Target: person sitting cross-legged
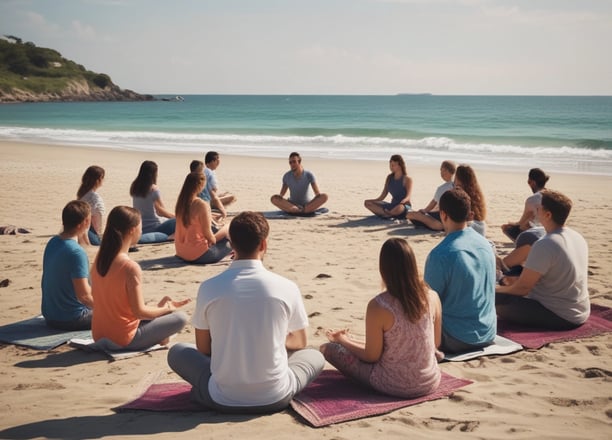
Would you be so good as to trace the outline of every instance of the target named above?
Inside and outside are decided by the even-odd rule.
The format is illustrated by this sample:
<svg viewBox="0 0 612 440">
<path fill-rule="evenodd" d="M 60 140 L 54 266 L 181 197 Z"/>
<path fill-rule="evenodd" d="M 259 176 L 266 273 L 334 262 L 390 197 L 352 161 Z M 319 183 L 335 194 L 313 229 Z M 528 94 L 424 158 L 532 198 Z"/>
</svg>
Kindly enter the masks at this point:
<svg viewBox="0 0 612 440">
<path fill-rule="evenodd" d="M 224 272 L 205 281 L 200 286 L 192 322 L 195 328 L 195 344 L 179 343 L 173 346 L 168 353 L 168 364 L 180 376 L 192 385 L 191 398 L 209 408 L 223 412 L 236 413 L 270 413 L 285 409 L 295 395 L 317 377 L 325 363 L 323 356 L 317 349 L 306 348 L 308 319 L 300 292 L 295 283 L 268 270 L 263 265 L 263 258 L 266 252 L 269 225 L 261 213 L 242 212 L 230 221 L 229 234 L 235 255 L 231 265 Z"/>
<path fill-rule="evenodd" d="M 541 191 L 541 204 L 537 211 L 537 218 L 546 231 L 546 235 L 533 244 L 519 278 L 513 284 L 496 287 L 496 309 L 499 318 L 526 326 L 545 328 L 553 330 L 566 330 L 576 328 L 585 322 L 590 314 L 590 304 L 588 288 L 588 246 L 584 238 L 577 232 L 565 225 L 572 206 L 571 200 L 566 196 L 558 192 L 545 189 Z"/>
</svg>

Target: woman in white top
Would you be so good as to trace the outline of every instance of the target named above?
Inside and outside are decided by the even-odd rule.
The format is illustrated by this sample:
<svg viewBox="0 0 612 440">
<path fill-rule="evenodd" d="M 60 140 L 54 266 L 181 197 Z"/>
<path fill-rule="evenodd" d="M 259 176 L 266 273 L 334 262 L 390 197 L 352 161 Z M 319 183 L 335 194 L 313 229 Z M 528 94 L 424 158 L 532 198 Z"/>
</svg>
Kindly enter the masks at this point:
<svg viewBox="0 0 612 440">
<path fill-rule="evenodd" d="M 103 222 L 105 210 L 104 202 L 100 196 L 96 191 L 101 187 L 105 174 L 105 170 L 101 167 L 93 165 L 88 167 L 82 177 L 82 181 L 77 193 L 77 199 L 88 203 L 91 209 L 91 225 L 87 233 L 79 238 L 79 243 L 84 244 L 100 245 L 104 222 Z"/>
</svg>

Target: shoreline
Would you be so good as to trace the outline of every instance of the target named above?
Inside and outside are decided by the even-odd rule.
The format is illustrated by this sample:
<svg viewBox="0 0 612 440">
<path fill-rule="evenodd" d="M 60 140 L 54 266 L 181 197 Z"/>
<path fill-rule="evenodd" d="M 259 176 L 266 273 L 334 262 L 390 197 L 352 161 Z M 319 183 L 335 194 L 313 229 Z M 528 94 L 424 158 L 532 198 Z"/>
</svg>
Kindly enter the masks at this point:
<svg viewBox="0 0 612 440">
<path fill-rule="evenodd" d="M 63 346 L 45 353 L 0 343 L 0 409 L 11 416 L 0 421 L 0 438 L 144 438 L 148 436 L 180 440 L 206 436 L 264 439 L 298 436 L 304 440 L 327 438 L 369 439 L 382 433 L 411 438 L 441 440 L 456 432 L 469 439 L 583 438 L 608 439 L 610 423 L 610 336 L 602 336 L 554 344 L 535 350 L 526 350 L 505 356 L 492 356 L 465 362 L 440 364 L 443 372 L 475 382 L 447 398 L 420 404 L 379 416 L 316 429 L 303 425 L 291 410 L 262 417 L 228 416 L 216 413 L 114 413 L 111 409 L 136 397 L 146 380 L 157 376 L 159 383 L 180 380 L 167 366 L 165 350 L 110 363 L 104 357 Z M 318 159 L 302 154 L 304 167 L 314 172 L 321 191 L 329 194 L 328 214 L 311 218 L 272 219 L 265 267 L 298 283 L 310 321 L 308 331 L 309 345 L 316 347 L 325 341 L 324 329 L 343 326 L 359 337 L 364 335 L 364 316 L 368 300 L 381 291 L 378 263 L 379 248 L 388 237 L 405 237 L 413 247 L 421 274 L 428 252 L 441 241 L 442 234 L 413 228 L 407 223 L 375 219 L 363 208 L 363 200 L 379 195 L 389 169 L 385 162 Z M 0 186 L 3 190 L 0 223 L 30 228 L 31 234 L 0 237 L 0 273 L 11 282 L 0 290 L 0 326 L 39 314 L 42 253 L 50 236 L 59 232 L 61 208 L 74 197 L 86 166 L 97 164 L 107 171 L 100 191 L 108 213 L 115 204 L 131 204 L 129 186 L 143 160 L 155 160 L 159 166 L 159 185 L 165 206 L 172 210 L 192 158 L 203 160 L 205 149 L 195 153 L 136 152 L 80 147 L 0 142 L 4 160 L 0 161 Z M 612 308 L 612 256 L 609 245 L 612 228 L 609 190 L 612 186 L 612 177 L 551 173 L 549 187 L 566 193 L 575 203 L 567 225 L 583 233 L 589 245 L 589 281 L 591 302 Z M 287 159 L 234 156 L 220 149 L 221 165 L 217 171 L 220 187 L 236 194 L 239 200 L 228 208 L 232 215 L 242 210 L 275 211 L 269 197 L 280 189 L 282 174 L 288 170 Z M 154 303 L 166 294 L 178 298 L 195 298 L 200 282 L 225 270 L 230 260 L 207 266 L 163 267 L 164 258 L 175 254 L 172 243 L 143 246 L 129 256 L 143 266 L 143 290 L 146 303 Z M 529 164 L 520 172 L 484 170 L 473 164 L 487 201 L 487 236 L 502 254 L 512 249 L 499 225 L 519 218 L 529 189 L 526 183 Z M 424 208 L 441 182 L 438 166 L 407 165 L 414 183 L 413 208 Z M 193 329 L 189 324 L 172 342 L 194 342 Z M 98 249 L 89 246 L 87 253 L 91 264 Z M 194 301 L 183 309 L 191 316 L 195 306 Z"/>
<path fill-rule="evenodd" d="M 224 155 L 235 157 L 245 157 L 269 160 L 284 160 L 291 151 L 298 151 L 303 156 L 316 161 L 349 162 L 360 163 L 369 162 L 378 163 L 387 162 L 391 154 L 397 154 L 391 151 L 388 156 L 375 156 L 359 158 L 351 157 L 346 157 L 338 153 L 334 155 L 325 155 L 320 151 L 311 151 L 307 148 L 303 149 L 296 147 L 288 147 L 283 150 L 286 155 L 279 152 L 269 153 L 262 151 L 258 153 L 252 153 L 241 151 L 234 152 L 222 145 L 216 147 L 194 146 L 189 150 L 172 151 L 166 148 L 119 147 L 110 145 L 97 145 L 85 144 L 77 142 L 65 143 L 46 140 L 40 141 L 29 139 L 24 140 L 16 139 L 0 139 L 0 148 L 4 147 L 9 148 L 19 145 L 24 145 L 32 147 L 84 149 L 97 150 L 115 153 L 130 153 L 144 155 L 178 155 L 182 156 L 191 155 L 204 155 L 206 151 L 214 150 Z M 532 164 L 529 158 L 524 158 L 528 165 L 527 169 L 537 167 L 543 168 L 549 174 L 556 174 L 607 178 L 612 177 L 612 169 L 608 171 L 594 171 L 585 169 L 593 167 L 589 161 L 583 164 L 585 171 L 563 168 L 552 168 L 539 164 Z M 464 163 L 488 172 L 517 173 L 523 172 L 526 168 L 523 164 L 511 163 L 506 164 L 486 162 L 479 158 L 476 162 L 468 160 L 456 160 L 452 158 L 453 154 L 449 154 L 450 158 L 458 164 Z M 402 154 L 409 168 L 437 168 L 440 162 L 448 158 L 441 153 L 436 151 L 436 157 L 418 158 L 406 154 Z M 500 153 L 501 158 L 506 156 Z"/>
</svg>

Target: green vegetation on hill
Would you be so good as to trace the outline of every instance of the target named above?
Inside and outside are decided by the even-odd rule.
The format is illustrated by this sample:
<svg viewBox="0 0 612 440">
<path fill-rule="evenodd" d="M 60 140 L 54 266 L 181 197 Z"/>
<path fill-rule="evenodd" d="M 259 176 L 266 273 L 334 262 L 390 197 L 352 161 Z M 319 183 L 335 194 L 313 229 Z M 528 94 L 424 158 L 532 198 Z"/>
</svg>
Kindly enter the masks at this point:
<svg viewBox="0 0 612 440">
<path fill-rule="evenodd" d="M 20 100 L 19 98 L 11 99 L 6 97 L 19 92 L 28 94 L 28 100 L 40 100 L 36 97 L 43 94 L 45 100 L 87 100 L 152 99 L 152 97 L 140 95 L 130 91 L 123 91 L 116 86 L 108 75 L 89 71 L 83 66 L 65 58 L 58 52 L 52 49 L 39 47 L 30 42 L 23 42 L 20 38 L 6 35 L 6 39 L 0 37 L 0 100 Z"/>
</svg>

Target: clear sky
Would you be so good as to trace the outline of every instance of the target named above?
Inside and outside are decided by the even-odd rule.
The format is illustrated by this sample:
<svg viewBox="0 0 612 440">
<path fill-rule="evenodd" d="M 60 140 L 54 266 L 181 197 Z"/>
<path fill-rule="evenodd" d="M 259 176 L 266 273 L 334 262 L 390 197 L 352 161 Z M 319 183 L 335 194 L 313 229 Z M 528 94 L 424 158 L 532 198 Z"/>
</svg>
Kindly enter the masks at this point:
<svg viewBox="0 0 612 440">
<path fill-rule="evenodd" d="M 167 0 L 0 0 L 0 34 L 16 36 L 42 47 L 50 47 L 91 70 L 107 74 L 121 87 L 143 93 L 200 94 L 384 94 L 429 92 L 436 94 L 489 94 L 612 95 L 612 0 Z"/>
</svg>

